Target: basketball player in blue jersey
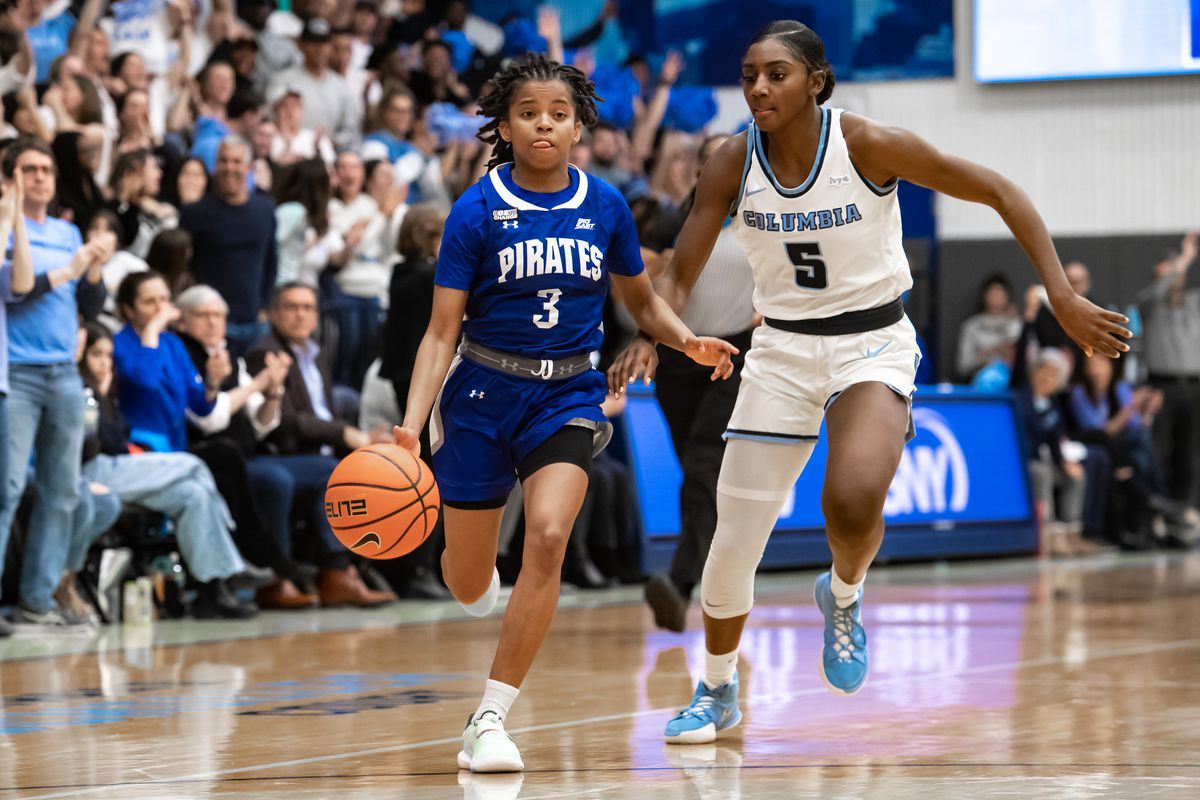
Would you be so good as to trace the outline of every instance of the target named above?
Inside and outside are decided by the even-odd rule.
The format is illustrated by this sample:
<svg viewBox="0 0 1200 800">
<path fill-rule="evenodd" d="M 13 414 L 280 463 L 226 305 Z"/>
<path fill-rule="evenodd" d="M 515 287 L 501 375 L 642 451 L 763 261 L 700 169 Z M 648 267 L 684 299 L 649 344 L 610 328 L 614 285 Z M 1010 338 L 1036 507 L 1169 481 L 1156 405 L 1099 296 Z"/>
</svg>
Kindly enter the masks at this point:
<svg viewBox="0 0 1200 800">
<path fill-rule="evenodd" d="M 861 612 L 864 577 L 883 539 L 883 506 L 911 427 L 911 398 L 920 352 L 899 298 L 912 284 L 903 250 L 896 187 L 901 178 L 958 198 L 988 205 L 998 212 L 1039 272 L 1061 326 L 1084 350 L 1114 357 L 1128 349 L 1124 316 L 1101 309 L 1071 291 L 1043 221 L 1025 194 L 1001 175 L 963 159 L 943 154 L 912 133 L 824 106 L 835 84 L 820 37 L 798 21 L 770 23 L 751 44 L 742 63 L 743 92 L 754 118 L 749 130 L 732 138 L 709 159 L 699 178 L 696 201 L 680 233 L 668 274 L 675 285 L 659 287 L 676 308 L 682 308 L 727 216 L 753 268 L 755 309 L 765 317 L 747 354 L 718 484 L 718 523 L 700 583 L 707 651 L 704 673 L 690 705 L 666 724 L 665 739 L 677 743 L 705 743 L 740 721 L 736 661 L 742 630 L 753 604 L 753 577 L 774 524 L 814 447 L 822 420 L 826 423 L 828 454 L 822 502 L 833 567 L 816 580 L 815 599 L 825 618 L 824 645 L 819 663 L 822 679 L 833 692 L 850 695 L 862 689 L 868 673 L 867 639 Z M 609 372 L 613 392 L 654 368 L 654 347 L 642 340 L 624 352 Z"/>
<path fill-rule="evenodd" d="M 469 614 L 486 616 L 498 601 L 499 579 L 495 569 L 498 531 L 507 496 L 518 478 L 523 485 L 526 525 L 522 567 L 505 614 L 497 650 L 481 704 L 467 722 L 458 767 L 476 772 L 509 772 L 524 769 L 519 751 L 504 729 L 504 720 L 551 624 L 559 594 L 559 576 L 567 540 L 587 489 L 589 463 L 611 434 L 600 407 L 607 393 L 604 375 L 592 369 L 590 355 L 602 344 L 602 308 L 611 278 L 640 328 L 713 370 L 713 380 L 728 377 L 736 349 L 722 340 L 694 336 L 652 288 L 644 269 L 631 212 L 616 189 L 568 164 L 569 149 L 596 120 L 595 86 L 578 70 L 532 54 L 495 75 L 482 92 L 480 113 L 493 119 L 478 134 L 494 147 L 488 173 L 456 202 L 447 221 L 438 259 L 432 317 L 416 358 L 403 426 L 396 429 L 396 443 L 418 453 L 418 435 L 430 415 L 433 466 L 445 508 L 446 547 L 442 563 L 446 584 Z"/>
</svg>

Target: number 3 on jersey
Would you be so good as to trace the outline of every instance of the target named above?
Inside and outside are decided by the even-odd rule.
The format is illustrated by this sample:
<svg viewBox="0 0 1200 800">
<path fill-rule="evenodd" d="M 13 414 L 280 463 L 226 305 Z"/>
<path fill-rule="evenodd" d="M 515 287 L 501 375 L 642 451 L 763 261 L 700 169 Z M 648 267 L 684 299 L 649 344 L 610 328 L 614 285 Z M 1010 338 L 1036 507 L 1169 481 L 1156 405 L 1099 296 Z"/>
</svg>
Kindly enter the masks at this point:
<svg viewBox="0 0 1200 800">
<path fill-rule="evenodd" d="M 547 299 L 542 307 L 546 311 L 546 315 L 540 314 L 534 315 L 532 319 L 534 324 L 541 329 L 552 329 L 559 321 L 559 311 L 556 305 L 562 294 L 562 289 L 553 288 L 538 291 L 536 296 Z"/>
<path fill-rule="evenodd" d="M 822 259 L 819 242 L 786 242 L 785 246 L 788 257 L 796 268 L 795 277 L 795 284 L 802 288 L 816 290 L 826 289 L 828 285 L 826 265 Z"/>
</svg>

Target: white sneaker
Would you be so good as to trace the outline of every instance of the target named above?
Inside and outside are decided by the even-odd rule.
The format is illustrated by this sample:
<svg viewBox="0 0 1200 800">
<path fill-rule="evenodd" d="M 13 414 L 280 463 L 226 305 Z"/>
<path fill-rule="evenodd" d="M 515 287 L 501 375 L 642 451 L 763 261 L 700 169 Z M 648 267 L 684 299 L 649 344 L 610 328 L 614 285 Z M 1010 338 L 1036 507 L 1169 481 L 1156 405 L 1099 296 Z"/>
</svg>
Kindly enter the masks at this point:
<svg viewBox="0 0 1200 800">
<path fill-rule="evenodd" d="M 476 719 L 470 718 L 463 734 L 463 749 L 458 755 L 458 768 L 477 773 L 510 772 L 518 772 L 523 770 L 523 762 L 516 744 L 506 732 L 501 718 L 492 711 L 485 711 Z"/>
</svg>

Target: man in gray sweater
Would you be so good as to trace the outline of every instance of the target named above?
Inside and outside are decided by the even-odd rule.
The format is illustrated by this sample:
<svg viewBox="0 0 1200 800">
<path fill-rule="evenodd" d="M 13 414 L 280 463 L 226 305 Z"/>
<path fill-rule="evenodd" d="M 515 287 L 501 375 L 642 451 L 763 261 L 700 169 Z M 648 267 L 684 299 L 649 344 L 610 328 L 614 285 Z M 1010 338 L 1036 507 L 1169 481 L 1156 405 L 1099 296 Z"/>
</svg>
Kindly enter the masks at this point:
<svg viewBox="0 0 1200 800">
<path fill-rule="evenodd" d="M 1200 454 L 1200 288 L 1186 287 L 1188 270 L 1197 255 L 1197 233 L 1190 233 L 1183 238 L 1180 251 L 1164 257 L 1155 267 L 1155 280 L 1139 294 L 1137 299 L 1144 322 L 1144 345 L 1150 385 L 1163 390 L 1164 403 L 1154 423 L 1154 442 L 1164 465 L 1168 492 L 1172 499 L 1194 506 L 1200 499 L 1200 473 L 1197 469 L 1197 459 Z"/>
</svg>

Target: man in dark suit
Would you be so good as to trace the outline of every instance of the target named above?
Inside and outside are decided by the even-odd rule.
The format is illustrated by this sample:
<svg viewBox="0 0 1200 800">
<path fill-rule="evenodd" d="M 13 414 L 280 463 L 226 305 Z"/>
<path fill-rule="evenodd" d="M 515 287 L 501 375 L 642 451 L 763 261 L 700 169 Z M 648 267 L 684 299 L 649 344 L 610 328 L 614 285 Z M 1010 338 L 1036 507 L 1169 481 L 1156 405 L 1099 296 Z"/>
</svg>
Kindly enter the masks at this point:
<svg viewBox="0 0 1200 800">
<path fill-rule="evenodd" d="M 374 607 L 396 599 L 393 593 L 369 589 L 350 561 L 350 554 L 336 539 L 329 528 L 322 506 L 324 488 L 340 454 L 377 442 L 391 442 L 390 431 L 365 432 L 338 420 L 333 413 L 331 368 L 313 337 L 319 322 L 318 296 L 315 288 L 303 283 L 289 283 L 277 288 L 269 314 L 271 330 L 256 343 L 245 360 L 253 373 L 261 368 L 268 352 L 287 353 L 293 361 L 284 384 L 280 426 L 267 437 L 266 446 L 276 455 L 305 457 L 286 459 L 296 483 L 296 494 L 312 496 L 310 524 L 318 527 L 325 547 L 318 579 L 318 591 L 323 606 L 350 605 Z"/>
</svg>

